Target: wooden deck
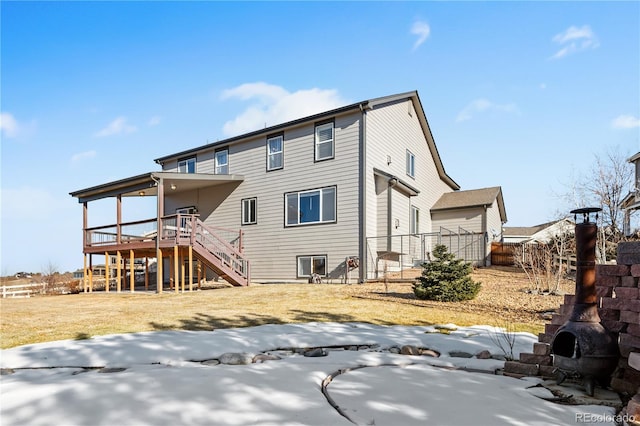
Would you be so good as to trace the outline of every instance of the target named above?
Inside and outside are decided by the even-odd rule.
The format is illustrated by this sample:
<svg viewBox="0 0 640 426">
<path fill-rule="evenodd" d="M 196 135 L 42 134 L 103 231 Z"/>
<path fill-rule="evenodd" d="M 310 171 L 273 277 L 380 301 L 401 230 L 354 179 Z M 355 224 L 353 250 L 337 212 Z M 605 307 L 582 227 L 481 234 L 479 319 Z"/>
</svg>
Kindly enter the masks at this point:
<svg viewBox="0 0 640 426">
<path fill-rule="evenodd" d="M 85 279 L 85 290 L 92 291 L 92 255 L 104 255 L 107 275 L 111 269 L 120 275 L 122 270 L 129 271 L 130 289 L 134 289 L 134 269 L 135 259 L 146 258 L 169 259 L 169 285 L 177 291 L 179 287 L 178 283 L 182 283 L 182 290 L 185 291 L 185 282 L 188 278 L 188 288 L 192 291 L 194 266 L 201 263 L 231 284 L 237 286 L 247 286 L 250 281 L 250 266 L 242 251 L 242 232 L 221 228 L 208 227 L 194 214 L 178 214 L 162 217 L 159 222 L 154 219 L 88 228 L 84 229 Z M 157 273 L 163 277 L 163 262 L 157 262 Z M 110 259 L 116 256 L 116 266 L 110 267 Z M 120 290 L 121 277 L 117 277 L 118 290 Z M 148 280 L 148 267 L 144 280 Z"/>
</svg>

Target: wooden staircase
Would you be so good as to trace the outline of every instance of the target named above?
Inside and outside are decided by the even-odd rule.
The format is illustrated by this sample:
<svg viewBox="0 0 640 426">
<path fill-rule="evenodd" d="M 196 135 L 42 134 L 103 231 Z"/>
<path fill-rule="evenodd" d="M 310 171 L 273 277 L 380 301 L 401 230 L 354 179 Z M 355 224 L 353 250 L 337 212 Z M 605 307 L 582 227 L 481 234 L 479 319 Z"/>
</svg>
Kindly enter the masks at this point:
<svg viewBox="0 0 640 426">
<path fill-rule="evenodd" d="M 242 248 L 239 241 L 235 244 L 222 238 L 214 229 L 207 226 L 197 217 L 190 215 L 188 216 L 178 216 L 179 230 L 176 240 L 181 245 L 188 244 L 192 246 L 195 256 L 222 278 L 234 286 L 248 286 L 250 281 L 250 264 L 242 252 Z"/>
</svg>

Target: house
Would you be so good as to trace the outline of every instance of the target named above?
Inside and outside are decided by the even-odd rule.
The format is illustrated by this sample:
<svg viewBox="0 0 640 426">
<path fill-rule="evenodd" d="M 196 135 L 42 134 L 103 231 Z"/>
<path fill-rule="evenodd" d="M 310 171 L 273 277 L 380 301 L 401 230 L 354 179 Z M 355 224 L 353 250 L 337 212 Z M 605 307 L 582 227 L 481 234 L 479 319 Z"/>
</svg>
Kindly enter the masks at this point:
<svg viewBox="0 0 640 426">
<path fill-rule="evenodd" d="M 476 235 L 482 236 L 482 244 L 469 244 L 468 238 L 458 239 L 450 243 L 450 251 L 455 252 L 452 248 L 463 252 L 467 250 L 479 250 L 475 257 L 483 260 L 482 265 L 490 265 L 491 242 L 500 241 L 503 233 L 503 224 L 507 222 L 506 212 L 501 187 L 496 187 L 473 190 L 459 191 L 444 193 L 431 208 L 432 228 L 439 231 L 441 235 L 458 235 L 464 237 Z"/>
<path fill-rule="evenodd" d="M 550 241 L 555 237 L 574 232 L 575 224 L 572 220 L 566 218 L 558 220 L 552 221 L 538 225 L 529 227 L 503 227 L 503 243 L 526 243 L 535 242 L 546 243 Z"/>
<path fill-rule="evenodd" d="M 640 209 L 640 151 L 628 159 L 629 163 L 633 164 L 634 170 L 635 171 L 633 183 L 634 183 L 634 187 L 620 203 L 620 207 L 624 212 L 623 227 L 624 235 L 629 237 L 632 233 L 631 224 L 631 214 L 639 209 Z"/>
<path fill-rule="evenodd" d="M 161 157 L 154 160 L 162 169 L 72 192 L 83 206 L 85 269 L 93 263 L 92 257 L 114 255 L 127 259 L 127 266 L 142 257 L 161 259 L 157 267 L 157 290 L 161 292 L 166 282 L 177 291 L 191 285 L 196 274 L 220 276 L 234 285 L 246 285 L 250 282 L 306 281 L 313 277 L 344 282 L 361 282 L 377 277 L 381 259 L 399 269 L 424 261 L 434 244 L 442 241 L 435 229 L 446 223 L 450 228 L 467 227 L 484 238 L 489 226 L 499 233 L 506 218 L 500 190 L 490 189 L 485 204 L 470 206 L 479 217 L 475 222 L 469 221 L 458 203 L 432 208 L 446 195 L 460 190 L 458 184 L 445 172 L 417 92 L 413 91 L 364 101 Z M 122 223 L 123 200 L 127 197 L 156 197 L 157 210 L 154 218 L 133 223 Z M 116 223 L 98 227 L 87 228 L 89 202 L 110 197 L 116 200 Z"/>
</svg>

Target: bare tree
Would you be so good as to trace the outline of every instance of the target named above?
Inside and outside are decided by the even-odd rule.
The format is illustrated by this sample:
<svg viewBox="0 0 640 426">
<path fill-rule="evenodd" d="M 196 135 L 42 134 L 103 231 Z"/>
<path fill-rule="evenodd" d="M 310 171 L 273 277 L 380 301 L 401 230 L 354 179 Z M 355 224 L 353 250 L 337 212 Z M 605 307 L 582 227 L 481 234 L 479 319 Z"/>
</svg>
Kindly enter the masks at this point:
<svg viewBox="0 0 640 426">
<path fill-rule="evenodd" d="M 41 278 L 42 281 L 45 285 L 45 293 L 50 293 L 54 292 L 58 283 L 60 275 L 56 264 L 50 261 L 46 265 L 42 267 Z"/>
<path fill-rule="evenodd" d="M 568 257 L 572 251 L 569 232 L 564 232 L 559 234 L 547 243 L 535 242 L 520 244 L 515 248 L 514 257 L 514 263 L 516 267 L 522 268 L 532 286 L 531 291 L 537 294 L 545 293 L 554 294 L 559 294 L 561 281 L 566 275 L 569 263 Z"/>
<path fill-rule="evenodd" d="M 586 172 L 581 173 L 577 177 L 572 175 L 572 181 L 567 187 L 567 191 L 559 196 L 573 209 L 583 207 L 598 207 L 602 208 L 599 219 L 601 230 L 599 237 L 599 251 L 604 258 L 607 246 L 615 245 L 624 238 L 623 233 L 623 223 L 624 219 L 623 212 L 620 206 L 622 200 L 633 187 L 634 179 L 634 169 L 628 162 L 629 154 L 622 151 L 620 147 L 610 147 L 602 154 L 595 154 L 593 163 Z"/>
</svg>

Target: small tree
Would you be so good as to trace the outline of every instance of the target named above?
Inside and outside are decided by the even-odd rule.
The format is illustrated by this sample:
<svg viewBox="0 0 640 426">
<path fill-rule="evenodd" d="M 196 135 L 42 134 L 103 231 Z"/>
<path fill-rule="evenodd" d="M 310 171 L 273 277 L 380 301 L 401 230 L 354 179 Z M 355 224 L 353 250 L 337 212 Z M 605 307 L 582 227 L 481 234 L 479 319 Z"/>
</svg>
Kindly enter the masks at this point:
<svg viewBox="0 0 640 426">
<path fill-rule="evenodd" d="M 470 276 L 472 271 L 471 264 L 465 262 L 461 259 L 457 259 L 454 254 L 447 252 L 447 247 L 443 245 L 436 245 L 433 251 L 434 261 L 423 264 L 423 271 L 418 283 L 413 286 L 414 293 L 418 299 L 450 302 L 451 301 L 459 301 L 470 300 L 476 297 L 482 284 L 473 281 Z"/>
<path fill-rule="evenodd" d="M 45 286 L 45 293 L 50 293 L 54 292 L 58 284 L 59 278 L 59 274 L 58 270 L 57 265 L 50 261 L 42 268 L 41 279 Z"/>
</svg>

